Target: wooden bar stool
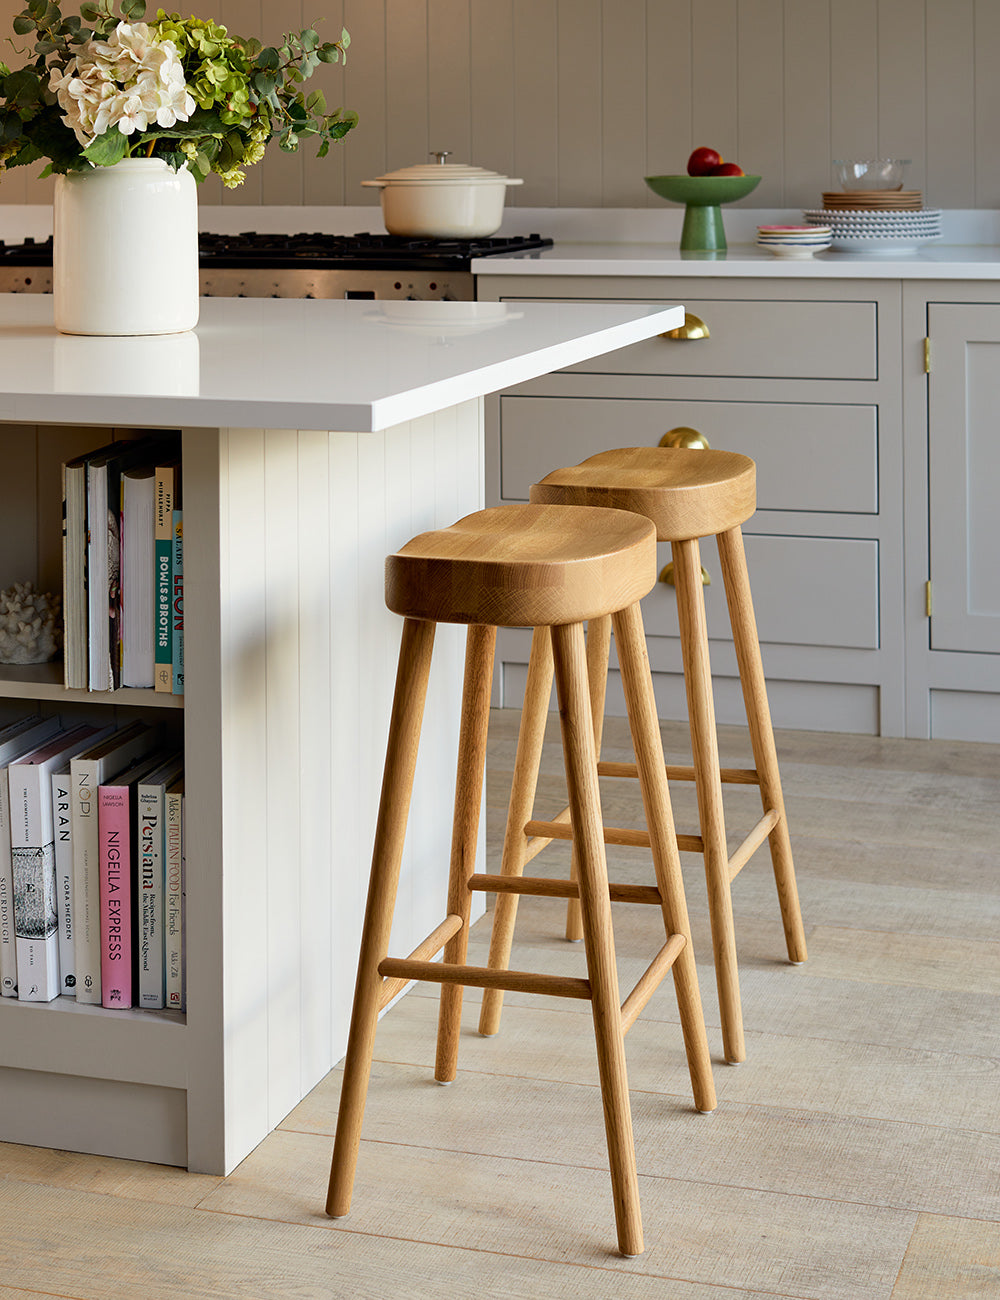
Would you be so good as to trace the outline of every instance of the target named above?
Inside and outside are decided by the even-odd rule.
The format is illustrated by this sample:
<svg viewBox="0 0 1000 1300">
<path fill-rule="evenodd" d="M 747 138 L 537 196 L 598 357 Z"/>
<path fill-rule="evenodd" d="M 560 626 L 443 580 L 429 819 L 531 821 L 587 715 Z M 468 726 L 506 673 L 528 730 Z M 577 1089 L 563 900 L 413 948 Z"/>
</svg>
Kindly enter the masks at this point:
<svg viewBox="0 0 1000 1300">
<path fill-rule="evenodd" d="M 654 521 L 658 540 L 671 543 L 694 767 L 667 767 L 668 777 L 696 782 L 701 835 L 677 837 L 679 848 L 704 854 L 725 1057 L 731 1064 L 745 1060 L 745 1050 L 730 883 L 765 839 L 769 843 L 789 961 L 799 964 L 807 953 L 741 529 L 756 508 L 755 465 L 749 457 L 722 450 L 654 447 L 613 450 L 590 457 L 577 466 L 554 471 L 531 488 L 531 502 L 633 510 Z M 751 770 L 719 768 L 699 539 L 712 534 L 717 540 L 755 765 Z M 544 628 L 534 632 L 502 869 L 514 875 L 552 839 L 564 837 L 565 812 L 549 823 L 531 820 L 552 672 Z M 758 784 L 763 807 L 763 816 L 731 855 L 727 849 L 722 783 Z M 603 712 L 609 637 L 606 626 L 590 625 L 592 698 L 595 716 Z M 501 968 L 507 964 L 516 900 L 497 900 L 489 964 Z M 479 1028 L 484 1035 L 498 1032 L 502 992 L 485 993 Z M 600 775 L 635 776 L 634 765 L 599 762 Z M 643 844 L 641 831 L 614 831 L 616 843 Z M 578 938 L 578 919 L 571 909 L 567 919 L 567 938 Z M 600 752 L 600 716 L 595 722 L 595 744 Z"/>
<path fill-rule="evenodd" d="M 656 581 L 655 528 L 638 514 L 567 506 L 511 505 L 471 514 L 452 527 L 419 535 L 386 561 L 386 604 L 405 617 L 327 1202 L 327 1213 L 343 1217 L 350 1208 L 378 1012 L 414 978 L 442 983 L 435 1078 L 442 1083 L 455 1079 L 463 985 L 588 999 L 592 1006 L 619 1246 L 630 1257 L 643 1249 L 623 1036 L 668 970 L 672 969 L 696 1109 L 710 1112 L 716 1104 L 639 603 Z M 496 626 L 530 626 L 548 629 L 560 709 L 577 881 L 475 874 L 475 864 Z M 445 919 L 406 959 L 387 955 L 436 622 L 468 624 L 449 885 Z M 608 882 L 583 630 L 585 620 L 609 617 L 613 620 L 654 863 L 655 887 L 617 886 Z M 466 965 L 471 890 L 506 891 L 580 899 L 587 975 L 581 979 Z M 667 940 L 631 994 L 620 1005 L 611 916 L 611 901 L 654 903 L 661 908 Z"/>
</svg>

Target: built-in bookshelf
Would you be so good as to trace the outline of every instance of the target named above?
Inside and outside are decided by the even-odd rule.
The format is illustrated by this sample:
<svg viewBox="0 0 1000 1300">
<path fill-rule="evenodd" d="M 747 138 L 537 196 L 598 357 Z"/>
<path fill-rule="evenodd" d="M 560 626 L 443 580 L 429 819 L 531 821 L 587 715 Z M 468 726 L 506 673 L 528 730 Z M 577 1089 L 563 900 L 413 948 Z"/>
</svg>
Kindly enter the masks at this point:
<svg viewBox="0 0 1000 1300">
<path fill-rule="evenodd" d="M 61 663 L 0 669 L 0 722 L 34 711 L 94 722 L 156 721 L 184 744 L 187 901 L 187 1012 L 103 1009 L 62 996 L 46 1004 L 0 998 L 0 1139 L 172 1164 L 212 1173 L 229 1172 L 342 1057 L 345 1047 L 400 628 L 383 603 L 383 557 L 420 530 L 450 523 L 481 505 L 483 476 L 481 404 L 476 400 L 375 433 L 193 428 L 184 429 L 185 695 L 130 688 L 110 692 L 63 689 Z M 25 579 L 46 591 L 61 591 L 61 464 L 111 439 L 109 428 L 0 424 L 0 588 Z M 459 629 L 440 628 L 437 640 L 394 945 L 407 952 L 442 919 L 451 822 L 439 794 L 453 778 L 464 640 Z"/>
</svg>

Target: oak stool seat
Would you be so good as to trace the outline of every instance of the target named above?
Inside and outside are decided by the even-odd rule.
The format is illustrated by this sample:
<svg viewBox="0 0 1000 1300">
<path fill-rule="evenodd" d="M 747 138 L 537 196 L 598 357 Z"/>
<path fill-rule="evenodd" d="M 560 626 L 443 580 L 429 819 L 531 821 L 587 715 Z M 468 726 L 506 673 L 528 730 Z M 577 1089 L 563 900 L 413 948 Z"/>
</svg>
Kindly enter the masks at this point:
<svg viewBox="0 0 1000 1300">
<path fill-rule="evenodd" d="M 611 450 L 594 455 L 576 466 L 554 470 L 530 489 L 531 502 L 633 510 L 651 519 L 660 542 L 670 542 L 694 767 L 668 767 L 669 778 L 695 781 L 701 835 L 680 837 L 679 847 L 704 854 L 725 1059 L 734 1064 L 746 1059 L 730 883 L 764 841 L 768 841 L 790 962 L 805 962 L 807 953 L 741 528 L 756 508 L 756 464 L 740 453 L 707 448 L 659 446 Z M 718 752 L 699 540 L 710 535 L 717 541 L 754 760 L 754 769 L 721 769 Z M 551 687 L 551 672 L 542 635 L 536 632 L 532 645 L 518 758 L 525 788 L 521 801 L 527 813 L 508 850 L 515 873 L 549 841 L 545 829 L 530 817 L 540 751 L 538 712 L 544 717 Z M 722 793 L 724 783 L 759 785 L 763 814 L 733 853 L 728 853 Z M 608 634 L 591 624 L 587 635 L 594 644 L 591 665 L 594 714 L 602 713 L 608 658 Z M 509 916 L 496 912 L 490 964 L 506 963 Z M 480 1027 L 485 1034 L 497 1031 L 502 994 L 485 994 Z M 629 764 L 598 763 L 601 776 L 634 776 Z M 567 925 L 568 938 L 578 938 L 579 922 L 571 902 Z M 622 831 L 616 843 L 640 843 L 637 832 Z M 595 718 L 595 738 L 600 750 L 600 721 Z"/>
<path fill-rule="evenodd" d="M 558 505 L 510 505 L 478 512 L 446 528 L 419 535 L 386 560 L 386 604 L 404 620 L 355 994 L 331 1169 L 327 1213 L 340 1217 L 350 1210 L 378 1013 L 413 979 L 442 983 L 434 1078 L 447 1083 L 456 1077 L 463 986 L 583 998 L 591 1002 L 619 1247 L 626 1256 L 641 1254 L 643 1243 L 623 1038 L 668 970 L 672 970 L 695 1106 L 700 1112 L 715 1109 L 715 1094 L 639 603 L 656 582 L 656 535 L 651 521 L 633 512 Z M 545 629 L 558 692 L 576 874 L 571 881 L 475 872 L 496 628 L 526 625 Z M 389 957 L 388 947 L 435 632 L 437 622 L 468 625 L 448 892 L 444 920 L 408 957 Z M 588 620 L 614 622 L 628 712 L 653 853 L 655 885 L 641 887 L 608 883 L 584 632 Z M 587 974 L 573 977 L 466 965 L 472 890 L 496 892 L 498 902 L 524 892 L 579 900 Z M 621 900 L 654 904 L 661 908 L 666 940 L 624 1003 L 620 1001 L 610 903 Z"/>
</svg>

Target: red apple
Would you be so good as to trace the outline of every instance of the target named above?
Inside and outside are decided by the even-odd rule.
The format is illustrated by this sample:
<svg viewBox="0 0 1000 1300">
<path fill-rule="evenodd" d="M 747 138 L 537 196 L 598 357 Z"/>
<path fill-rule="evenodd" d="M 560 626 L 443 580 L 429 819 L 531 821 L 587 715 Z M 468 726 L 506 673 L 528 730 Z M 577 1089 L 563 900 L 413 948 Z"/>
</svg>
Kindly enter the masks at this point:
<svg viewBox="0 0 1000 1300">
<path fill-rule="evenodd" d="M 702 176 L 711 174 L 712 170 L 723 163 L 722 157 L 717 150 L 707 147 L 698 147 L 691 154 L 688 160 L 687 167 L 688 174 L 694 176 Z"/>
<path fill-rule="evenodd" d="M 745 174 L 742 168 L 738 164 L 731 162 L 723 162 L 711 169 L 708 175 L 715 176 L 742 176 Z"/>
</svg>

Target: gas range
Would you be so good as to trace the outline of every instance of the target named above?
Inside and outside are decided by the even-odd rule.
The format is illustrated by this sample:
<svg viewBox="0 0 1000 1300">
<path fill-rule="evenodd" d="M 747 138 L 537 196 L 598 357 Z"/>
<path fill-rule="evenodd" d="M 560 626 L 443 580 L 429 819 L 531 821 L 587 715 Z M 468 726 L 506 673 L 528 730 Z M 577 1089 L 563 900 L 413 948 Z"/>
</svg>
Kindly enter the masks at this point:
<svg viewBox="0 0 1000 1300">
<path fill-rule="evenodd" d="M 203 233 L 199 237 L 201 294 L 210 296 L 475 300 L 475 279 L 470 266 L 475 258 L 531 254 L 552 246 L 553 241 L 536 235 L 459 240 L 429 240 L 377 234 L 333 235 L 321 233 L 267 234 L 252 232 L 231 235 Z M 0 292 L 51 292 L 52 238 L 44 241 L 0 242 Z"/>
</svg>

